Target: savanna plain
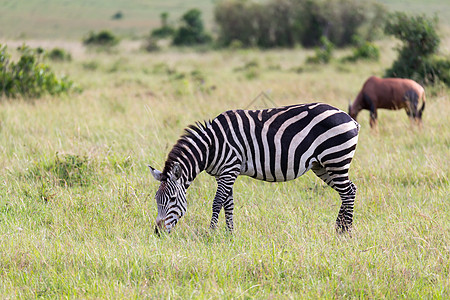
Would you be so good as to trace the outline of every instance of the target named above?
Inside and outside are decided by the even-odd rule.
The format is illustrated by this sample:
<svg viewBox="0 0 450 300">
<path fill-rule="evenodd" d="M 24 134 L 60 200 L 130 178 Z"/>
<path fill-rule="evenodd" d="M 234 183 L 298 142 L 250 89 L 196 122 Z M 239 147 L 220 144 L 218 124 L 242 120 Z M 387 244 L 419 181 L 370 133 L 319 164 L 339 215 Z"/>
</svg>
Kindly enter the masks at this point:
<svg viewBox="0 0 450 300">
<path fill-rule="evenodd" d="M 216 232 L 208 228 L 216 185 L 215 179 L 202 172 L 187 191 L 188 210 L 173 232 L 158 237 L 154 233 L 154 223 L 157 211 L 154 196 L 159 184 L 151 176 L 147 164 L 162 169 L 167 154 L 187 125 L 212 118 L 225 110 L 239 108 L 253 109 L 309 102 L 325 102 L 345 110 L 370 75 L 382 76 L 395 58 L 397 41 L 387 38 L 377 42 L 382 54 L 379 62 L 342 63 L 338 59 L 350 53 L 348 49 L 336 50 L 336 59 L 327 65 L 306 65 L 305 61 L 314 51 L 300 48 L 287 50 L 223 50 L 207 51 L 169 48 L 155 53 L 144 52 L 133 42 L 124 41 L 112 52 L 88 51 L 78 41 L 50 42 L 70 50 L 74 59 L 68 62 L 49 62 L 56 73 L 68 75 L 80 89 L 67 95 L 37 99 L 1 99 L 0 105 L 0 298 L 80 298 L 85 299 L 120 298 L 252 298 L 256 299 L 303 298 L 365 298 L 448 299 L 450 295 L 450 189 L 448 180 L 450 167 L 450 107 L 449 90 L 442 86 L 427 88 L 427 100 L 422 129 L 411 126 L 404 111 L 379 111 L 378 132 L 369 128 L 369 112 L 363 111 L 358 118 L 361 128 L 358 145 L 350 172 L 351 179 L 358 186 L 352 235 L 336 235 L 334 224 L 340 205 L 339 195 L 310 172 L 289 183 L 267 183 L 240 176 L 235 186 L 235 232 L 231 236 L 225 229 L 223 211 Z M 443 49 L 449 49 L 449 39 L 443 39 Z"/>
</svg>

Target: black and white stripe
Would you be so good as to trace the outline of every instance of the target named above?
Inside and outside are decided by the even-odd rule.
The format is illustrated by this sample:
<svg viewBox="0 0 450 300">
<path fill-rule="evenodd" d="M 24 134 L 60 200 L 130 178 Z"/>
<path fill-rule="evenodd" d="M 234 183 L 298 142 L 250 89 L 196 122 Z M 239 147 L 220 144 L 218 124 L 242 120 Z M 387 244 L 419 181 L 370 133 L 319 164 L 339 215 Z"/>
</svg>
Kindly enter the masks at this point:
<svg viewBox="0 0 450 300">
<path fill-rule="evenodd" d="M 348 171 L 357 145 L 359 125 L 346 113 L 329 105 L 321 103 L 312 103 L 261 110 L 232 110 L 222 113 L 210 122 L 189 127 L 170 152 L 162 172 L 151 168 L 153 176 L 162 182 L 155 198 L 158 205 L 157 225 L 170 231 L 186 210 L 185 191 L 198 174 L 204 170 L 211 175 L 216 177 L 218 185 L 212 209 L 211 229 L 216 227 L 220 210 L 224 208 L 227 227 L 233 231 L 233 185 L 238 175 L 245 175 L 265 181 L 278 182 L 293 180 L 311 169 L 316 175 L 339 193 L 342 203 L 336 222 L 337 230 L 348 231 L 352 224 L 356 186 L 349 180 Z"/>
</svg>

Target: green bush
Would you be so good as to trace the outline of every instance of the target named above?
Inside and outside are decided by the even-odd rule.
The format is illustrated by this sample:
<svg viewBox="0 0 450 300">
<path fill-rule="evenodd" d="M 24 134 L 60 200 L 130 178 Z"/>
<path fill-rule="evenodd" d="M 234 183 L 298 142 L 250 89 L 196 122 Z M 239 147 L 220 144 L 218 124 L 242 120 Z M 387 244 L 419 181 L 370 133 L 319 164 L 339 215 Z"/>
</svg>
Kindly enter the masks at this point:
<svg viewBox="0 0 450 300">
<path fill-rule="evenodd" d="M 379 60 L 380 56 L 380 51 L 378 46 L 368 41 L 364 41 L 360 38 L 356 36 L 353 39 L 356 46 L 355 47 L 351 56 L 346 57 L 342 60 L 345 62 L 350 61 L 350 62 L 354 62 L 358 60 L 377 61 Z"/>
<path fill-rule="evenodd" d="M 97 33 L 93 32 L 89 33 L 87 37 L 83 39 L 83 44 L 87 46 L 94 46 L 111 47 L 115 46 L 119 44 L 119 40 L 114 34 L 107 30 L 103 30 Z"/>
<path fill-rule="evenodd" d="M 440 39 L 435 28 L 439 22 L 437 18 L 430 19 L 423 16 L 409 16 L 404 13 L 395 13 L 391 15 L 385 27 L 385 33 L 396 37 L 403 42 L 402 47 L 398 48 L 398 57 L 391 67 L 386 71 L 385 76 L 390 77 L 400 77 L 411 78 L 424 84 L 432 84 L 441 81 L 450 86 L 450 76 L 449 72 L 450 61 L 442 57 L 436 56 L 440 43 Z"/>
<path fill-rule="evenodd" d="M 255 30 L 253 22 L 254 18 L 252 12 L 256 4 L 249 1 L 220 1 L 215 7 L 214 13 L 215 21 L 218 26 L 218 43 L 226 48 L 232 44 L 236 44 L 239 42 L 240 47 L 245 47 L 256 46 L 257 42 Z"/>
<path fill-rule="evenodd" d="M 430 81 L 434 83 L 439 81 L 443 82 L 448 86 L 450 86 L 450 59 L 440 56 L 431 56 L 431 57 L 427 59 L 428 68 L 430 71 L 428 72 L 429 80 Z"/>
<path fill-rule="evenodd" d="M 16 97 L 20 95 L 26 97 L 39 97 L 47 93 L 53 95 L 69 92 L 73 86 L 73 82 L 65 77 L 59 78 L 51 71 L 50 67 L 40 62 L 43 51 L 42 49 L 32 49 L 24 45 L 17 49 L 21 55 L 18 62 L 12 62 L 11 57 L 7 52 L 7 46 L 0 45 L 0 95 L 8 97 Z"/>
<path fill-rule="evenodd" d="M 380 57 L 380 52 L 379 47 L 372 43 L 367 41 L 365 41 L 360 45 L 355 48 L 353 53 L 353 57 L 355 60 L 359 59 L 375 61 L 378 61 Z"/>
<path fill-rule="evenodd" d="M 160 16 L 161 20 L 161 27 L 154 29 L 151 33 L 150 37 L 155 39 L 172 37 L 175 33 L 175 29 L 172 27 L 168 25 L 168 18 L 169 14 L 167 12 L 163 12 Z"/>
<path fill-rule="evenodd" d="M 110 18 L 114 20 L 119 20 L 123 18 L 124 16 L 124 14 L 120 11 L 118 11 Z"/>
<path fill-rule="evenodd" d="M 407 14 L 400 12 L 391 14 L 385 26 L 385 34 L 392 35 L 399 39 L 403 42 L 403 47 L 399 49 L 399 52 L 417 57 L 429 55 L 435 53 L 438 49 L 440 43 L 440 39 L 435 28 L 439 22 L 437 18 L 430 19 L 424 16 L 408 16 Z"/>
<path fill-rule="evenodd" d="M 160 48 L 158 44 L 158 39 L 151 36 L 150 36 L 145 39 L 143 44 L 142 47 L 145 51 L 150 52 L 155 52 L 160 50 Z"/>
<path fill-rule="evenodd" d="M 174 35 L 173 44 L 179 46 L 189 46 L 209 43 L 212 39 L 204 30 L 203 22 L 201 18 L 201 11 L 197 9 L 192 9 L 183 14 L 182 19 L 183 25 L 179 27 L 176 31 Z"/>
<path fill-rule="evenodd" d="M 243 72 L 245 78 L 249 79 L 249 80 L 257 78 L 260 76 L 260 66 L 259 62 L 255 60 L 252 60 L 248 62 L 242 67 L 239 67 L 234 69 L 235 72 Z"/>
<path fill-rule="evenodd" d="M 55 159 L 50 161 L 37 162 L 30 170 L 28 176 L 42 181 L 43 182 L 48 182 L 63 186 L 88 186 L 95 180 L 96 176 L 95 169 L 92 163 L 87 157 L 69 154 L 59 155 L 61 154 L 56 153 Z"/>
<path fill-rule="evenodd" d="M 312 64 L 326 64 L 330 62 L 333 54 L 334 47 L 333 43 L 328 40 L 324 35 L 321 39 L 322 46 L 320 47 L 316 47 L 315 54 L 314 56 L 310 57 L 307 58 L 306 62 Z"/>
<path fill-rule="evenodd" d="M 60 48 L 54 48 L 46 54 L 46 57 L 53 61 L 61 61 L 59 62 L 66 61 L 71 61 L 72 59 L 71 54 L 65 50 Z"/>
<path fill-rule="evenodd" d="M 161 39 L 171 37 L 175 34 L 175 30 L 174 28 L 169 26 L 167 26 L 163 27 L 157 28 L 152 31 L 150 36 L 153 38 L 157 38 Z"/>
</svg>

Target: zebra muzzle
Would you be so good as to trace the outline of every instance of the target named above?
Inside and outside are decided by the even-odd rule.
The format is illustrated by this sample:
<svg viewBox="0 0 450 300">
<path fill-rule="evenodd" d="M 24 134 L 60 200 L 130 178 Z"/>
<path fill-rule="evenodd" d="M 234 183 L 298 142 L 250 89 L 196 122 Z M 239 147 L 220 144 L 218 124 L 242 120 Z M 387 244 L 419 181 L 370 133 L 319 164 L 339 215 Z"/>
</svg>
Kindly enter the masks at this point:
<svg viewBox="0 0 450 300">
<path fill-rule="evenodd" d="M 165 222 L 166 221 L 162 218 L 157 217 L 156 220 L 155 230 L 154 231 L 155 235 L 160 236 L 160 231 L 163 231 L 163 226 Z"/>
</svg>

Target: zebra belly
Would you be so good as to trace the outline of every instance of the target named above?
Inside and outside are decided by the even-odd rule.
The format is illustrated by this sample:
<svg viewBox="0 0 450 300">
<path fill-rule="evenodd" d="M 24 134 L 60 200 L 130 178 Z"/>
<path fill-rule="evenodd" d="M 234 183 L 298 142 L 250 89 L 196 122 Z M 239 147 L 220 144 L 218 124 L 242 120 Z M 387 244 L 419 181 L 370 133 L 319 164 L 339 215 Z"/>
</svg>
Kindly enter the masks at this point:
<svg viewBox="0 0 450 300">
<path fill-rule="evenodd" d="M 270 166 L 266 166 L 261 168 L 256 169 L 254 165 L 249 162 L 244 162 L 242 165 L 240 175 L 244 175 L 260 180 L 271 182 L 283 182 L 293 180 L 301 176 L 307 172 L 312 167 L 312 163 L 316 161 L 315 159 L 312 159 L 310 165 L 306 168 L 299 165 L 297 174 L 294 174 L 294 172 L 287 172 L 287 174 L 283 174 L 283 172 L 280 166 L 276 166 L 273 173 L 270 169 Z"/>
</svg>

